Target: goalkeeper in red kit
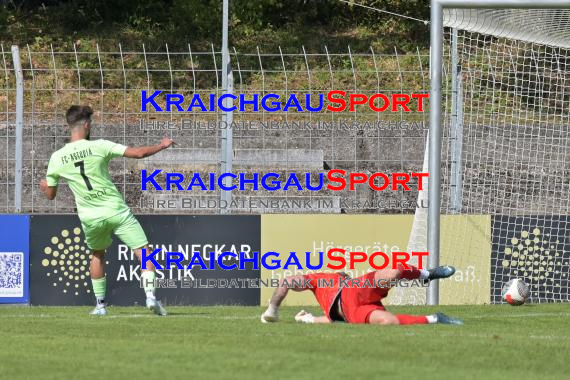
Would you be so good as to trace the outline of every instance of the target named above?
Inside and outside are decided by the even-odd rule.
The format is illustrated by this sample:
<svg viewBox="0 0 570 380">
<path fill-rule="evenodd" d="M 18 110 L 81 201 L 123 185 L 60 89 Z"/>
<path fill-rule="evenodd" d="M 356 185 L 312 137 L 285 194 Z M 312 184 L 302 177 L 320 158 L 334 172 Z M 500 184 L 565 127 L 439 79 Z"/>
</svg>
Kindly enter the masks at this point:
<svg viewBox="0 0 570 380">
<path fill-rule="evenodd" d="M 403 265 L 398 265 L 397 269 L 383 269 L 368 273 L 363 276 L 353 279 L 342 273 L 319 273 L 287 277 L 282 280 L 271 298 L 269 308 L 261 315 L 261 321 L 265 323 L 279 321 L 278 309 L 290 289 L 297 291 L 312 291 L 325 315 L 321 316 L 315 316 L 303 310 L 296 315 L 295 321 L 306 323 L 329 323 L 337 321 L 360 324 L 396 325 L 427 324 L 435 323 L 460 325 L 464 323 L 459 319 L 447 316 L 441 312 L 433 315 L 418 316 L 402 314 L 394 314 L 386 310 L 381 301 L 387 297 L 390 287 L 394 285 L 400 280 L 433 280 L 447 278 L 455 274 L 455 268 L 451 266 L 442 266 L 429 270 L 425 270 L 410 266 L 407 270 Z"/>
</svg>

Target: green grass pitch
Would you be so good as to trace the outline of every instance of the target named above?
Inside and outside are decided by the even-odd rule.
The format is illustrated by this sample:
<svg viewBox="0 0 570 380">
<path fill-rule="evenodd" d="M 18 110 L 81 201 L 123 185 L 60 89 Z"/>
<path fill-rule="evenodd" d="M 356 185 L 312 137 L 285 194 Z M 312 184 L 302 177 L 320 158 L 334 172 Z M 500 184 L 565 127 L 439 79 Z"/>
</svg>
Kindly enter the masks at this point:
<svg viewBox="0 0 570 380">
<path fill-rule="evenodd" d="M 141 307 L 110 307 L 108 317 L 95 317 L 87 315 L 90 309 L 85 307 L 0 307 L 0 379 L 133 379 L 144 378 L 169 379 L 416 379 L 568 379 L 570 371 L 570 304 L 547 304 L 516 307 L 505 305 L 484 306 L 394 307 L 390 309 L 400 313 L 426 314 L 439 310 L 465 319 L 465 326 L 428 325 L 404 326 L 383 326 L 337 324 L 327 325 L 307 325 L 294 323 L 293 316 L 300 308 L 286 307 L 281 310 L 282 323 L 262 324 L 259 320 L 262 307 L 170 307 L 170 316 L 162 318 L 152 315 Z M 307 308 L 313 312 L 318 312 L 317 308 Z"/>
</svg>

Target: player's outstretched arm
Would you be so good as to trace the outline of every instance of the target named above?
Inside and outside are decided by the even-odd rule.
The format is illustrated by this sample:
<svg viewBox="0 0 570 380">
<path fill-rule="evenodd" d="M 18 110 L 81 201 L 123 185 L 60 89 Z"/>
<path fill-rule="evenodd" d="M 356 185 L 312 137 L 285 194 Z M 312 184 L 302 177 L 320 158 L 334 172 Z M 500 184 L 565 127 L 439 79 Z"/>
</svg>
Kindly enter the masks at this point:
<svg viewBox="0 0 570 380">
<path fill-rule="evenodd" d="M 57 186 L 48 186 L 47 180 L 43 179 L 42 178 L 39 185 L 41 190 L 49 200 L 54 200 L 57 194 Z"/>
<path fill-rule="evenodd" d="M 282 302 L 286 297 L 289 289 L 296 291 L 302 291 L 308 289 L 306 282 L 303 276 L 288 276 L 283 279 L 279 282 L 279 286 L 275 290 L 270 301 L 270 303 L 267 310 L 262 314 L 261 319 L 263 323 L 273 322 L 277 322 L 279 318 L 278 310 Z"/>
<path fill-rule="evenodd" d="M 129 147 L 125 150 L 124 157 L 131 158 L 140 159 L 148 157 L 153 155 L 175 144 L 173 140 L 167 137 L 164 137 L 159 144 L 150 146 L 133 147 Z"/>
</svg>

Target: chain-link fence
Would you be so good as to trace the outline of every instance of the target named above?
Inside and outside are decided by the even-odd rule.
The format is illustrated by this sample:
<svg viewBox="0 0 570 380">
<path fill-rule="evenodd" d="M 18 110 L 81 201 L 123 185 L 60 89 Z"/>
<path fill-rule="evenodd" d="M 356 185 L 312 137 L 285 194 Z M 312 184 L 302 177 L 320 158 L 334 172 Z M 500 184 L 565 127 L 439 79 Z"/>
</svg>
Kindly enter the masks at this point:
<svg viewBox="0 0 570 380">
<path fill-rule="evenodd" d="M 163 102 L 165 93 L 179 93 L 190 99 L 194 93 L 207 100 L 210 94 L 222 95 L 222 55 L 213 45 L 211 51 L 194 51 L 189 44 L 187 51 L 147 51 L 143 45 L 139 51 L 124 51 L 119 44 L 116 51 L 100 51 L 98 46 L 75 46 L 74 51 L 60 51 L 51 46 L 39 52 L 23 45 L 19 49 L 24 89 L 23 114 L 21 211 L 35 213 L 65 213 L 74 211 L 73 197 L 67 186 L 61 183 L 56 201 L 46 201 L 36 185 L 44 177 L 50 155 L 67 142 L 69 133 L 64 120 L 65 111 L 71 104 L 90 104 L 95 110 L 92 138 L 104 138 L 128 145 L 155 144 L 166 133 L 178 143 L 175 147 L 144 160 L 117 159 L 111 162 L 110 171 L 115 183 L 135 212 L 217 213 L 221 211 L 220 190 L 162 191 L 141 191 L 141 169 L 181 173 L 188 179 L 199 172 L 208 187 L 208 173 L 220 173 L 222 131 L 205 123 L 223 119 L 222 111 L 201 112 L 194 108 L 189 112 L 141 112 L 141 91 L 163 90 L 157 99 Z M 427 114 L 414 109 L 410 112 L 375 112 L 362 105 L 353 112 L 271 112 L 261 109 L 257 112 L 233 112 L 233 119 L 239 127 L 233 129 L 232 171 L 252 178 L 254 172 L 285 175 L 290 172 L 309 173 L 314 184 L 329 169 L 365 172 L 421 172 L 427 127 Z M 344 52 L 307 52 L 303 47 L 297 52 L 265 52 L 258 47 L 248 54 L 229 49 L 234 95 L 242 94 L 249 99 L 256 93 L 260 98 L 271 92 L 285 98 L 294 93 L 304 100 L 305 94 L 317 95 L 336 90 L 365 94 L 428 93 L 428 56 L 418 51 L 414 54 L 377 54 L 372 50 L 356 52 L 349 47 Z M 417 186 L 411 185 L 413 191 L 373 191 L 365 185 L 355 191 L 263 190 L 255 191 L 246 185 L 246 191 L 232 190 L 232 198 L 239 206 L 225 211 L 235 213 L 282 212 L 333 213 L 408 213 L 414 211 Z M 16 73 L 12 51 L 2 46 L 0 89 L 0 212 L 17 212 L 14 188 L 18 181 L 16 147 Z M 176 207 L 160 208 L 158 203 L 175 199 Z M 174 129 L 158 128 L 158 122 L 171 121 Z M 193 121 L 190 128 L 180 128 L 183 119 Z M 180 207 L 180 197 L 186 198 L 188 207 Z M 246 126 L 249 121 L 259 123 L 257 128 Z M 211 207 L 206 206 L 209 200 L 216 200 Z M 270 201 L 279 207 L 268 207 Z M 266 127 L 273 121 L 275 127 Z"/>
</svg>

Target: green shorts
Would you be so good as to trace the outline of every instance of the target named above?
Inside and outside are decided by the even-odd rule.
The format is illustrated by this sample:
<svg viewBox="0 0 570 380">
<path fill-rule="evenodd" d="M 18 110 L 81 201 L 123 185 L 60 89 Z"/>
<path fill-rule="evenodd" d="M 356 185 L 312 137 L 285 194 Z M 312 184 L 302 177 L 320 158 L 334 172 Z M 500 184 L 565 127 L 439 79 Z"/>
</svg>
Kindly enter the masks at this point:
<svg viewBox="0 0 570 380">
<path fill-rule="evenodd" d="M 106 219 L 98 221 L 82 223 L 86 244 L 92 250 L 104 250 L 112 244 L 112 234 L 114 234 L 125 244 L 131 249 L 135 249 L 140 248 L 148 244 L 147 238 L 140 224 L 130 210 L 129 210 Z"/>
</svg>

